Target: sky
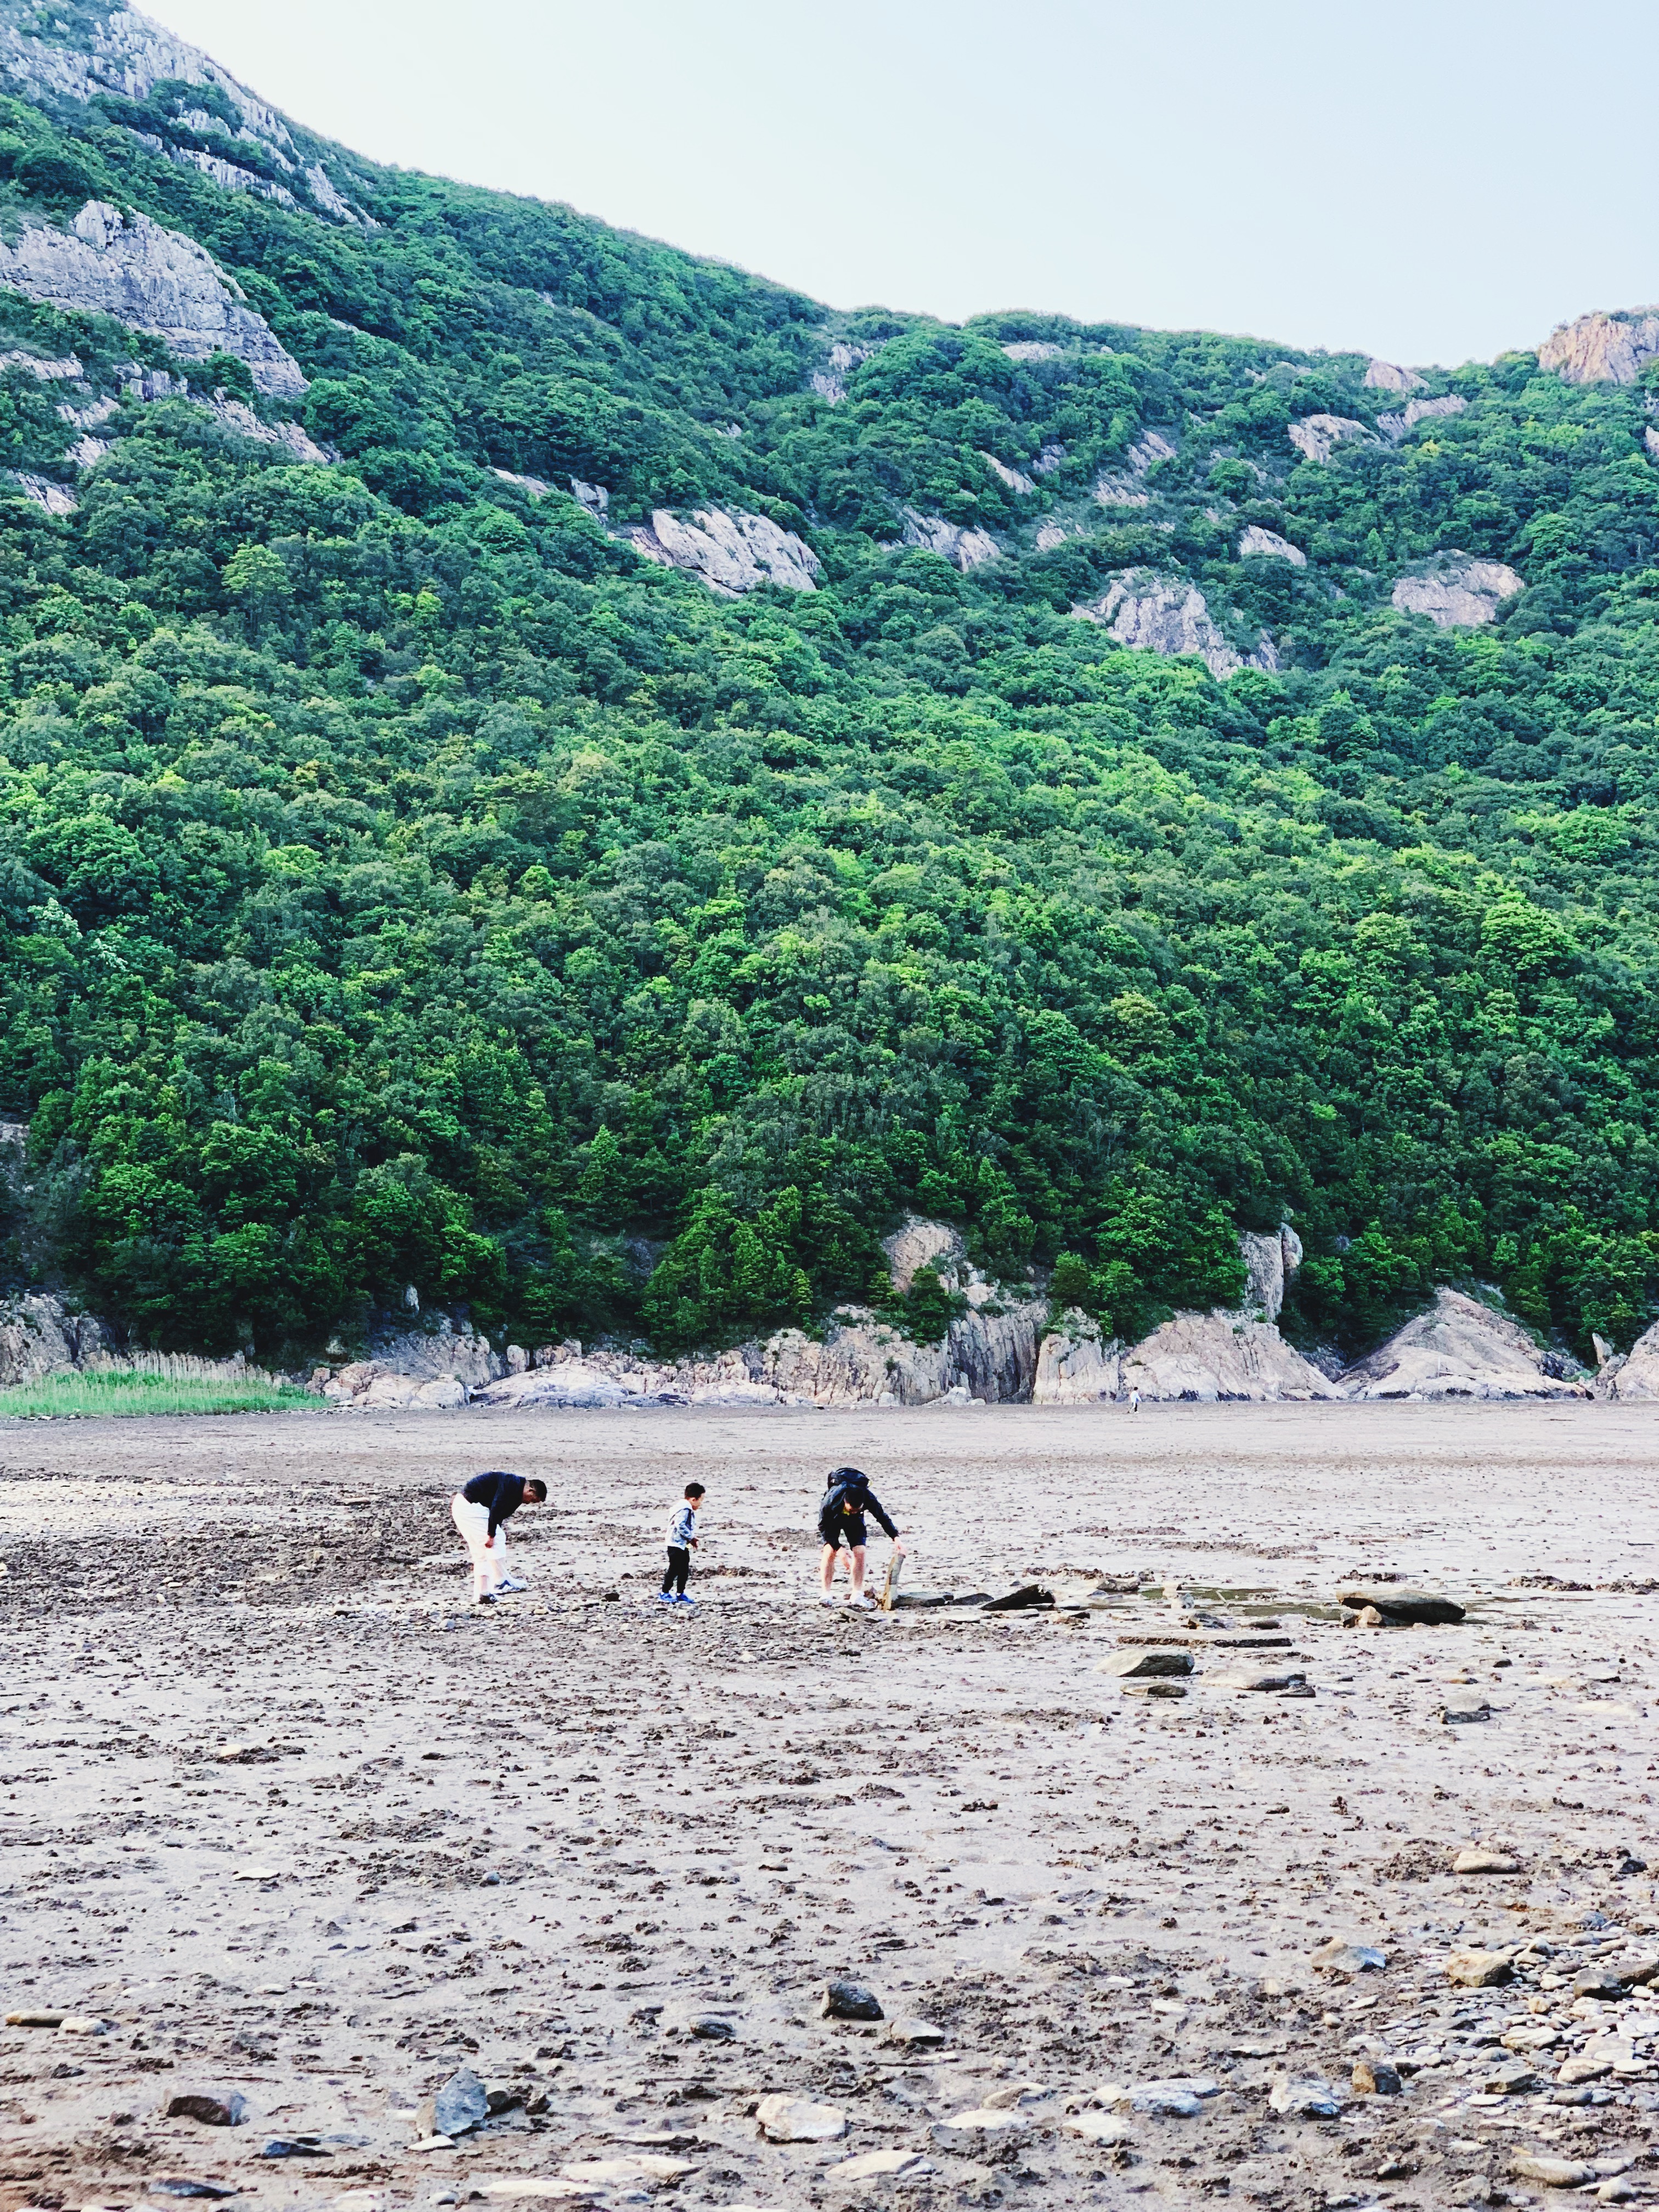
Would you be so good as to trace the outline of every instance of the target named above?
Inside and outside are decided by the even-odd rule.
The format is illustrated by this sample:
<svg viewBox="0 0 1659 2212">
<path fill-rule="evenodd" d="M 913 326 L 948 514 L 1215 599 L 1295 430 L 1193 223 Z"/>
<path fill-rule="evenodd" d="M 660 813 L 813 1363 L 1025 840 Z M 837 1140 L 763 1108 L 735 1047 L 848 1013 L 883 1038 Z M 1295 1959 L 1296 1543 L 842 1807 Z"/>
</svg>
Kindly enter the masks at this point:
<svg viewBox="0 0 1659 2212">
<path fill-rule="evenodd" d="M 141 0 L 142 5 L 295 118 L 375 159 L 552 200 L 783 282 L 841 309 L 877 304 L 957 320 L 977 312 L 1025 308 L 1164 327 L 1200 327 L 1445 365 L 1535 344 L 1563 319 L 1659 299 L 1659 228 L 1651 219 L 1659 142 L 1650 119 L 1659 12 L 1644 0 L 1397 0 L 1387 9 L 1289 0 Z"/>
</svg>

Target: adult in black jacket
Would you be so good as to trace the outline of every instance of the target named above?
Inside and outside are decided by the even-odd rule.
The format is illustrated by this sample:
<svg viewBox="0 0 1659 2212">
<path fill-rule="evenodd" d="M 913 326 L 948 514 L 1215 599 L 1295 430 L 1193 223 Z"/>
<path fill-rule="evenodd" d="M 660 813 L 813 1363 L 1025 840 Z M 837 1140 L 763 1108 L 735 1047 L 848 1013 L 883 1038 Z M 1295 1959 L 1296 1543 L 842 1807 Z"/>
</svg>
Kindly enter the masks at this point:
<svg viewBox="0 0 1659 2212">
<path fill-rule="evenodd" d="M 828 1606 L 835 1602 L 832 1589 L 837 1556 L 843 1546 L 849 1554 L 852 1591 L 848 1603 L 858 1609 L 872 1609 L 864 1592 L 867 1540 L 866 1518 L 872 1517 L 902 1551 L 901 1534 L 870 1489 L 867 1475 L 853 1467 L 832 1471 L 818 1515 L 818 1530 L 824 1547 L 821 1565 L 821 1601 Z"/>
<path fill-rule="evenodd" d="M 526 1479 L 508 1472 L 490 1471 L 473 1476 L 452 1500 L 452 1517 L 468 1549 L 472 1562 L 474 1601 L 479 1605 L 494 1605 L 501 1589 L 520 1590 L 527 1585 L 507 1573 L 505 1522 L 522 1504 L 545 1502 L 548 1485 L 539 1478 Z"/>
</svg>

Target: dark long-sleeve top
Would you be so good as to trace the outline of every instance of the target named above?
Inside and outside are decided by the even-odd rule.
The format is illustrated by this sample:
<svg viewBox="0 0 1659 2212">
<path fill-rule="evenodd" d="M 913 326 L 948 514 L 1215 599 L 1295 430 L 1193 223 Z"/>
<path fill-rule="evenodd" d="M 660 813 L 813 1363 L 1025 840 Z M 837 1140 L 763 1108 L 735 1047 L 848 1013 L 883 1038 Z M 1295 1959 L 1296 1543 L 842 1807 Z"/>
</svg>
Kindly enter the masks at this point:
<svg viewBox="0 0 1659 2212">
<path fill-rule="evenodd" d="M 523 1478 L 514 1474 L 490 1470 L 475 1476 L 465 1484 L 460 1495 L 468 1502 L 489 1508 L 489 1535 L 493 1539 L 501 1523 L 511 1516 L 523 1502 L 524 1490 Z"/>
<path fill-rule="evenodd" d="M 866 1513 L 876 1519 L 890 1540 L 897 1540 L 897 1529 L 876 1498 L 866 1486 L 852 1485 L 838 1486 L 827 1493 L 820 1510 L 819 1530 L 826 1541 L 834 1541 L 833 1530 L 838 1523 L 862 1519 Z"/>
</svg>

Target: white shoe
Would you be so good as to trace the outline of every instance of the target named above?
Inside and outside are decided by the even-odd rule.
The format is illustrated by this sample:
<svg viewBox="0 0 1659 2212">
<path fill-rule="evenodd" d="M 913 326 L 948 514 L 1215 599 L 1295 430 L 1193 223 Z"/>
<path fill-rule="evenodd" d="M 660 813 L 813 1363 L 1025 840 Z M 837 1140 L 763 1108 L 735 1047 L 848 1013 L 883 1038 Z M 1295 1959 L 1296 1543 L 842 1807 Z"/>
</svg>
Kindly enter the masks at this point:
<svg viewBox="0 0 1659 2212">
<path fill-rule="evenodd" d="M 838 1601 L 832 1594 L 826 1592 L 821 1595 L 819 1602 L 825 1607 L 833 1607 L 836 1605 Z"/>
<path fill-rule="evenodd" d="M 861 1593 L 849 1598 L 847 1602 L 850 1609 L 868 1610 L 875 1610 L 872 1599 Z"/>
<path fill-rule="evenodd" d="M 526 1580 L 511 1576 L 502 1577 L 495 1587 L 498 1593 L 507 1593 L 523 1592 L 530 1587 Z"/>
</svg>

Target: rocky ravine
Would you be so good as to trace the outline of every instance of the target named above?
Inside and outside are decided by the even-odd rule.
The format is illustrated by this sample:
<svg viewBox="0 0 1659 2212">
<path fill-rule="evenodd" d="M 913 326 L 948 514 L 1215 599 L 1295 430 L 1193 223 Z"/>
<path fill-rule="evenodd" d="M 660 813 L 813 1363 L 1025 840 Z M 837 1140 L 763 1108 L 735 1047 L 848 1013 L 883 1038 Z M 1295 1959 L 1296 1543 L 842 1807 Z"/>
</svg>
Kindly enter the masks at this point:
<svg viewBox="0 0 1659 2212">
<path fill-rule="evenodd" d="M 1552 1407 L 1154 1408 L 1103 1423 L 1067 1413 L 566 1415 L 556 1424 L 469 1408 L 447 1423 L 307 1417 L 12 1430 L 0 1490 L 6 1658 L 0 2212 L 225 2193 L 252 2212 L 331 2203 L 341 2212 L 537 2200 L 779 2208 L 1243 2202 L 1267 2206 L 1537 2204 L 1558 2180 L 1616 2198 L 1656 2179 L 1656 1833 L 1650 1797 L 1654 1508 L 1627 1484 L 1647 1415 L 1617 1407 Z M 1012 1615 L 951 1604 L 864 1619 L 812 1602 L 811 1516 L 824 1468 L 863 1464 L 914 1540 L 915 1576 L 939 1593 L 1040 1582 L 1060 1603 Z M 458 1474 L 489 1463 L 547 1475 L 559 1505 L 513 1528 L 526 1595 L 474 1619 L 444 1504 Z M 694 1613 L 661 1614 L 651 1599 L 664 1504 L 691 1474 L 711 1486 Z M 1468 1618 L 1436 1628 L 1344 1626 L 1332 1598 L 1381 1573 L 1453 1590 Z M 880 2018 L 823 2016 L 830 1980 L 863 1984 Z"/>
</svg>

